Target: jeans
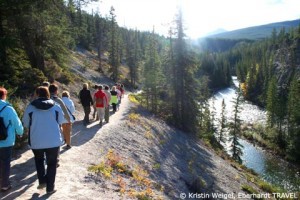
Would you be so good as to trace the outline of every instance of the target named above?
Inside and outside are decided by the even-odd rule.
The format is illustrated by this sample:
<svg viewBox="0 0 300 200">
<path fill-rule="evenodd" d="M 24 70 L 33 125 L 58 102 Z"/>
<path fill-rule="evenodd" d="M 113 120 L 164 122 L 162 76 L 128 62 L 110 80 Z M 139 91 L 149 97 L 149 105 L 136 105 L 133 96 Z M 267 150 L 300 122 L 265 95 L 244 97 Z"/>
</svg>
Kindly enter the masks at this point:
<svg viewBox="0 0 300 200">
<path fill-rule="evenodd" d="M 8 187 L 10 184 L 9 180 L 10 172 L 10 166 L 12 151 L 13 147 L 11 146 L 9 147 L 1 147 L 0 150 L 0 176 L 1 182 L 0 184 L 2 188 L 4 187 Z"/>
<path fill-rule="evenodd" d="M 37 173 L 39 184 L 45 184 L 46 182 L 46 188 L 47 192 L 54 190 L 54 186 L 56 174 L 57 166 L 57 160 L 59 151 L 59 147 L 53 147 L 55 148 L 39 149 L 32 149 L 34 156 Z M 47 168 L 47 172 L 46 170 L 44 161 L 46 157 Z"/>
</svg>

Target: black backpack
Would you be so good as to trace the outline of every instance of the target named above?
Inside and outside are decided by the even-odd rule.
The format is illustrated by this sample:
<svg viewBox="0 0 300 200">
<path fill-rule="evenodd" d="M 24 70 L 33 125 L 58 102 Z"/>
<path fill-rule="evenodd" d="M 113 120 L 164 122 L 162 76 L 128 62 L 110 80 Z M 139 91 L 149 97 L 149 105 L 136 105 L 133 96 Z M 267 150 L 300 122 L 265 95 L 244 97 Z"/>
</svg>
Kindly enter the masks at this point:
<svg viewBox="0 0 300 200">
<path fill-rule="evenodd" d="M 4 123 L 4 118 L 2 117 L 0 117 L 0 140 L 6 140 L 6 139 L 8 135 L 8 126 L 6 127 Z M 7 106 L 6 104 L 0 111 L 0 114 Z"/>
</svg>

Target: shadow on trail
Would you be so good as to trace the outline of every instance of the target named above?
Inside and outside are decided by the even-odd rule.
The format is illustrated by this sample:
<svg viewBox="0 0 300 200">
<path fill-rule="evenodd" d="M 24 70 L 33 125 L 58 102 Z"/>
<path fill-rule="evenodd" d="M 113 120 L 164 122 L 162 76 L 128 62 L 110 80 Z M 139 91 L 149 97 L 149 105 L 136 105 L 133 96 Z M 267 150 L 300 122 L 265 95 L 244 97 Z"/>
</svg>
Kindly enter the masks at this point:
<svg viewBox="0 0 300 200">
<path fill-rule="evenodd" d="M 7 200 L 15 199 L 24 194 L 26 195 L 26 192 L 28 192 L 28 196 L 26 199 L 48 199 L 50 195 L 44 194 L 38 194 L 39 190 L 37 188 L 37 192 L 33 194 L 27 190 L 32 187 L 36 187 L 37 177 L 35 165 L 34 156 L 30 149 L 27 145 L 21 149 L 13 151 L 13 154 L 11 166 L 10 181 L 12 185 L 12 189 L 6 192 L 0 192 L 0 199 Z M 73 125 L 72 136 L 71 134 L 72 140 L 72 146 L 79 146 L 84 144 L 93 138 L 100 128 L 101 128 L 98 123 L 94 121 L 94 122 L 90 123 L 87 127 L 83 126 L 82 121 L 76 121 Z M 20 161 L 16 164 L 13 162 L 20 159 L 26 159 L 24 162 L 20 163 Z M 66 149 L 62 148 L 61 147 L 60 154 L 66 153 Z M 26 155 L 27 159 L 23 157 Z"/>
<path fill-rule="evenodd" d="M 84 126 L 82 121 L 77 121 L 73 123 L 71 139 L 71 145 L 74 146 L 80 146 L 84 144 L 93 138 L 95 135 L 101 128 L 99 124 L 99 121 L 93 121 L 89 124 L 86 126 Z"/>
<path fill-rule="evenodd" d="M 100 131 L 100 129 L 108 123 L 104 122 L 103 123 L 102 127 L 99 124 L 99 120 L 90 119 L 90 123 L 86 126 L 84 125 L 82 120 L 75 121 L 73 124 L 72 130 L 71 141 L 71 145 L 74 146 L 80 146 L 91 140 L 96 134 L 96 133 Z M 114 113 L 111 108 L 110 113 L 110 122 L 112 122 L 113 117 L 120 111 L 118 110 Z M 123 115 L 121 116 L 124 117 L 129 114 L 127 113 L 119 113 Z"/>
<path fill-rule="evenodd" d="M 27 190 L 34 185 L 34 183 L 37 179 L 35 165 L 33 154 L 32 152 L 32 156 L 23 163 L 16 164 L 11 167 L 10 180 L 10 181 L 12 185 L 12 189 L 6 192 L 0 193 L 0 195 L 1 199 L 6 200 L 16 199 L 21 194 L 26 193 Z M 14 153 L 17 158 L 21 157 L 24 152 L 31 151 L 27 146 L 26 148 L 25 148 L 21 150 L 16 150 Z M 15 159 L 14 157 L 13 160 Z"/>
</svg>

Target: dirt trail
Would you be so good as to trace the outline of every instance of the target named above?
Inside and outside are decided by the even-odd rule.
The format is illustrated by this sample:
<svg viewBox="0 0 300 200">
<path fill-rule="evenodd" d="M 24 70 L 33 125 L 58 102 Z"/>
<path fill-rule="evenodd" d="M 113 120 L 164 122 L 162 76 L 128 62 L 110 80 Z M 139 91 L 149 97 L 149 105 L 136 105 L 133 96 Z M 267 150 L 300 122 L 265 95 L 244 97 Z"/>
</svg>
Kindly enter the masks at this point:
<svg viewBox="0 0 300 200">
<path fill-rule="evenodd" d="M 102 198 L 99 194 L 99 186 L 87 179 L 89 173 L 87 169 L 91 164 L 91 162 L 99 160 L 100 156 L 100 145 L 96 142 L 100 138 L 109 133 L 109 129 L 121 120 L 129 107 L 128 99 L 126 94 L 123 100 L 120 110 L 110 117 L 110 123 L 104 124 L 101 129 L 96 121 L 93 122 L 86 127 L 84 127 L 81 120 L 83 117 L 81 114 L 76 116 L 79 121 L 76 121 L 73 125 L 72 138 L 72 148 L 68 150 L 61 148 L 60 162 L 60 166 L 57 170 L 56 183 L 55 187 L 58 191 L 50 196 L 47 195 L 45 190 L 38 190 L 37 187 L 38 184 L 32 150 L 27 148 L 21 152 L 16 152 L 18 158 L 13 160 L 11 163 L 11 175 L 10 180 L 13 187 L 9 192 L 4 193 L 0 193 L 1 199 L 5 200 L 20 199 L 18 200 L 31 199 L 116 199 L 117 197 L 106 195 L 104 191 L 100 191 Z"/>
</svg>

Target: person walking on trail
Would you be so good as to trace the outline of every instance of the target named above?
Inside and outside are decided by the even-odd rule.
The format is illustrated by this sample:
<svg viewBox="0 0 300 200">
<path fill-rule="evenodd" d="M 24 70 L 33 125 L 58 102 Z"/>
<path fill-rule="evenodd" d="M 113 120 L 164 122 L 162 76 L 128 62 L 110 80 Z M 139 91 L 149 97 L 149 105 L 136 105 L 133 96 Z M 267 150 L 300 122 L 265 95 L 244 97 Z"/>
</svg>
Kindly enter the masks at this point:
<svg viewBox="0 0 300 200">
<path fill-rule="evenodd" d="M 50 84 L 49 89 L 48 87 L 50 94 L 50 98 L 60 105 L 60 107 L 61 107 L 63 111 L 64 117 L 66 120 L 64 127 L 65 125 L 65 127 L 70 126 L 71 123 L 69 114 L 66 106 L 62 100 L 62 99 L 58 97 L 58 86 L 55 84 Z M 59 161 L 60 154 L 58 154 L 57 159 L 58 157 L 57 166 L 58 167 L 60 166 Z M 64 141 L 66 141 L 65 138 Z"/>
<path fill-rule="evenodd" d="M 91 95 L 93 99 L 93 119 L 97 118 L 95 119 L 98 120 L 98 116 L 96 107 L 95 102 L 94 96 L 95 94 L 98 90 L 98 86 L 99 85 L 95 84 L 92 91 L 91 90 Z"/>
<path fill-rule="evenodd" d="M 104 88 L 104 92 L 106 96 L 107 100 L 107 104 L 105 108 L 105 114 L 104 118 L 106 123 L 109 123 L 109 119 L 110 113 L 109 114 L 110 109 L 110 105 L 111 95 L 109 90 L 109 86 L 107 85 L 105 85 Z"/>
<path fill-rule="evenodd" d="M 4 87 L 0 87 L 0 116 L 2 119 L 3 124 L 6 128 L 3 131 L 7 134 L 4 134 L 4 132 L 0 133 L 1 134 L 0 143 L 0 182 L 1 192 L 5 192 L 9 190 L 12 187 L 9 181 L 10 171 L 10 166 L 12 151 L 14 144 L 15 144 L 16 134 L 19 136 L 23 135 L 23 127 L 21 122 L 15 110 L 10 104 L 6 102 L 7 95 L 8 93 L 6 89 Z"/>
<path fill-rule="evenodd" d="M 69 149 L 71 148 L 71 138 L 72 124 L 75 120 L 74 114 L 75 110 L 74 102 L 70 99 L 70 95 L 68 91 L 63 91 L 62 94 L 62 100 L 66 106 L 70 119 L 70 121 L 71 123 L 67 123 L 67 121 L 66 119 L 62 125 L 63 133 L 66 144 L 66 148 Z"/>
<path fill-rule="evenodd" d="M 50 95 L 49 91 L 47 87 L 40 86 L 36 89 L 36 93 L 38 98 L 31 102 L 26 108 L 22 119 L 24 127 L 28 128 L 28 143 L 33 152 L 39 185 L 38 185 L 37 189 L 42 189 L 46 187 L 47 194 L 51 194 L 55 192 L 55 180 L 57 168 L 59 149 L 63 142 L 61 131 L 61 124 L 65 121 L 63 110 L 54 100 L 50 99 Z M 45 158 L 46 160 L 47 167 L 45 167 Z"/>
<path fill-rule="evenodd" d="M 119 106 L 120 108 L 122 94 L 120 90 L 120 84 L 116 84 L 116 88 L 115 91 L 117 92 L 117 96 L 118 100 L 117 104 L 116 108 L 117 106 L 117 110 L 119 110 Z"/>
<path fill-rule="evenodd" d="M 94 98 L 96 102 L 96 107 L 98 114 L 100 122 L 99 123 L 101 127 L 102 125 L 105 113 L 105 107 L 106 107 L 108 103 L 107 98 L 104 92 L 102 91 L 103 87 L 104 86 L 100 85 L 98 86 L 98 90 L 95 94 Z"/>
<path fill-rule="evenodd" d="M 52 84 L 49 86 L 50 98 L 52 99 L 57 103 L 59 104 L 63 111 L 65 119 L 66 119 L 67 123 L 70 123 L 70 117 L 66 106 L 62 100 L 62 99 L 58 97 L 58 86 L 56 84 Z"/>
<path fill-rule="evenodd" d="M 113 113 L 115 113 L 117 109 L 118 99 L 118 94 L 116 90 L 116 86 L 113 86 L 111 91 L 110 94 L 111 92 L 111 97 L 110 104 L 111 104 L 113 109 Z"/>
<path fill-rule="evenodd" d="M 122 94 L 121 84 L 116 84 L 116 90 L 118 94 L 118 106 L 121 104 Z"/>
<path fill-rule="evenodd" d="M 123 98 L 125 94 L 125 88 L 123 84 L 120 84 L 121 98 Z"/>
<path fill-rule="evenodd" d="M 85 116 L 84 117 L 84 121 L 83 119 L 84 125 L 90 124 L 89 123 L 89 115 L 91 111 L 91 106 L 93 106 L 93 101 L 90 90 L 88 88 L 88 84 L 86 83 L 83 84 L 83 88 L 80 92 L 79 95 L 80 101 L 83 107 Z"/>
</svg>

